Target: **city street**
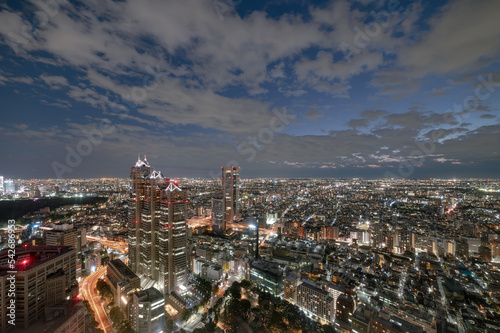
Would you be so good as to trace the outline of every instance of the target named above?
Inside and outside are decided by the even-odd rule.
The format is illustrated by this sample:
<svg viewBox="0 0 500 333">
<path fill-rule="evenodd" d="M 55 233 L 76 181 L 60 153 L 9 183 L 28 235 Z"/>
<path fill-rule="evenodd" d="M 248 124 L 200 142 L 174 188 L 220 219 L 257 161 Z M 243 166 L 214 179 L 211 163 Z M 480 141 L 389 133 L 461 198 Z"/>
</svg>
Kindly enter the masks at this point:
<svg viewBox="0 0 500 333">
<path fill-rule="evenodd" d="M 114 331 L 110 321 L 101 302 L 101 300 L 96 291 L 96 285 L 98 280 L 103 277 L 106 273 L 106 267 L 101 267 L 100 269 L 88 276 L 82 281 L 81 294 L 83 295 L 84 299 L 89 301 L 91 307 L 95 313 L 95 319 L 100 324 L 98 328 L 103 329 L 105 333 L 113 333 Z"/>
</svg>

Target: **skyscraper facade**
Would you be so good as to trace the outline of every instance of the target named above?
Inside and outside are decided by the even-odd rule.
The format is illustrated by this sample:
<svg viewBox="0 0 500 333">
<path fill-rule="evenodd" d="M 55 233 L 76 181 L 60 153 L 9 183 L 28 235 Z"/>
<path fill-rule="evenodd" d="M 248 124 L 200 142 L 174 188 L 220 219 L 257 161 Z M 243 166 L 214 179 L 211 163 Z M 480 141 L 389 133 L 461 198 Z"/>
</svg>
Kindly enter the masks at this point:
<svg viewBox="0 0 500 333">
<path fill-rule="evenodd" d="M 5 192 L 3 193 L 7 194 L 14 193 L 15 191 L 15 185 L 14 180 L 10 179 L 11 180 L 5 180 L 4 183 L 4 188 Z"/>
<path fill-rule="evenodd" d="M 219 233 L 223 233 L 226 229 L 226 218 L 224 206 L 224 199 L 222 198 L 212 198 L 212 227 L 214 232 Z"/>
<path fill-rule="evenodd" d="M 156 281 L 158 290 L 166 294 L 172 292 L 174 288 L 185 283 L 187 271 L 187 228 L 186 224 L 187 210 L 187 194 L 179 188 L 177 182 L 164 177 L 159 171 L 155 171 L 150 165 L 145 156 L 144 160 L 139 159 L 131 170 L 131 196 L 129 206 L 129 233 L 128 237 L 129 249 L 129 267 L 135 273 L 145 278 L 149 278 Z"/>
<path fill-rule="evenodd" d="M 222 167 L 222 186 L 224 202 L 225 210 L 225 219 L 227 223 L 233 223 L 235 219 L 239 218 L 240 213 L 239 186 L 240 180 L 239 171 L 239 167 L 231 166 L 233 167 Z"/>
</svg>

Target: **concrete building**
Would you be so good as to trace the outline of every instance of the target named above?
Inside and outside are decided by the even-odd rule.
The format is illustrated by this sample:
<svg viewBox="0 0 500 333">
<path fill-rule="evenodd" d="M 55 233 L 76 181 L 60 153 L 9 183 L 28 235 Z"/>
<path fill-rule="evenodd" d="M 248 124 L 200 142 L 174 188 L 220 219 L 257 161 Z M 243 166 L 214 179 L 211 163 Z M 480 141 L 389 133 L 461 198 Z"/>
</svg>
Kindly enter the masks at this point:
<svg viewBox="0 0 500 333">
<path fill-rule="evenodd" d="M 44 324 L 45 328 L 44 332 L 59 333 L 86 333 L 88 327 L 91 323 L 86 307 L 81 301 L 67 301 L 54 306 L 48 307 L 45 311 L 45 322 Z"/>
<path fill-rule="evenodd" d="M 275 263 L 263 260 L 254 260 L 250 266 L 250 281 L 254 283 L 261 289 L 265 291 L 269 292 L 274 295 L 280 295 L 283 291 L 284 287 L 283 276 L 283 270 L 280 266 Z"/>
<path fill-rule="evenodd" d="M 424 332 L 422 327 L 412 324 L 402 319 L 388 314 L 383 312 L 379 312 L 372 320 L 371 328 L 370 332 L 375 333 L 404 333 L 408 332 L 417 333 L 422 333 Z"/>
<path fill-rule="evenodd" d="M 284 299 L 289 302 L 293 304 L 295 304 L 297 300 L 297 289 L 300 282 L 300 273 L 299 273 L 295 271 L 291 271 L 286 277 L 284 281 Z"/>
<path fill-rule="evenodd" d="M 137 291 L 133 293 L 132 308 L 132 320 L 135 331 L 143 333 L 156 333 L 162 331 L 165 309 L 165 301 L 163 293 L 153 287 L 142 291 Z"/>
<path fill-rule="evenodd" d="M 10 303 L 9 291 L 12 275 L 7 272 L 12 270 L 18 271 L 15 275 L 15 304 L 16 328 L 28 328 L 43 316 L 46 308 L 76 296 L 78 292 L 78 285 L 76 279 L 76 250 L 70 247 L 60 246 L 24 246 L 16 249 L 16 265 L 13 270 L 8 264 L 8 250 L 0 251 L 0 304 L 6 304 Z M 0 331 L 5 332 L 9 329 L 6 305 L 0 308 Z"/>
<path fill-rule="evenodd" d="M 233 167 L 222 167 L 222 186 L 224 202 L 225 212 L 225 219 L 227 223 L 233 223 L 240 215 L 240 203 L 239 186 L 240 180 L 239 171 L 239 167 L 231 166 Z"/>
<path fill-rule="evenodd" d="M 317 286 L 313 281 L 307 280 L 302 280 L 297 288 L 297 305 L 309 315 L 316 319 L 328 324 L 332 322 L 334 317 L 334 310 L 333 299 L 327 291 Z"/>
<path fill-rule="evenodd" d="M 346 294 L 341 294 L 338 298 L 335 307 L 336 307 L 335 320 L 335 327 L 338 332 L 351 332 L 351 319 L 353 312 L 354 314 L 355 306 L 352 297 Z"/>
<path fill-rule="evenodd" d="M 159 290 L 165 294 L 170 294 L 176 287 L 186 283 L 188 264 L 186 215 L 187 217 L 187 194 L 178 187 L 177 181 L 172 181 L 153 169 L 145 157 L 143 162 L 140 158 L 132 169 L 130 176 L 132 181 L 131 196 L 129 205 L 130 217 L 128 228 L 129 258 L 129 267 L 135 273 L 149 279 L 156 281 Z"/>
<path fill-rule="evenodd" d="M 226 228 L 226 216 L 225 212 L 224 199 L 220 198 L 212 198 L 212 226 L 213 232 L 217 233 L 221 233 L 225 232 Z"/>
</svg>

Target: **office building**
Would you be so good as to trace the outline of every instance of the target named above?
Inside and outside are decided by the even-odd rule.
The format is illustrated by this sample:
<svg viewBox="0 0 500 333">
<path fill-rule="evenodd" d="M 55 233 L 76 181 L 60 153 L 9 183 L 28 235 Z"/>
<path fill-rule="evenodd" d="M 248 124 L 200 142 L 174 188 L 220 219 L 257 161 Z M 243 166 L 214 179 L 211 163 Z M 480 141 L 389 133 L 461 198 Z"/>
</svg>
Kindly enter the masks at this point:
<svg viewBox="0 0 500 333">
<path fill-rule="evenodd" d="M 255 260 L 251 263 L 250 274 L 250 281 L 254 283 L 261 289 L 270 293 L 274 295 L 280 295 L 283 291 L 284 287 L 283 278 L 283 269 L 277 264 L 272 262 L 261 260 Z"/>
<path fill-rule="evenodd" d="M 79 230 L 75 229 L 73 225 L 67 224 L 60 225 L 55 225 L 52 230 L 45 230 L 45 241 L 46 245 L 51 246 L 70 246 L 74 248 L 79 254 L 78 243 L 78 236 L 81 235 Z"/>
<path fill-rule="evenodd" d="M 333 299 L 327 291 L 316 286 L 315 282 L 308 280 L 302 280 L 297 289 L 297 305 L 310 316 L 317 320 L 320 320 L 324 323 L 331 323 L 334 316 L 334 310 Z"/>
<path fill-rule="evenodd" d="M 240 180 L 239 171 L 239 167 L 231 166 L 233 167 L 222 167 L 222 186 L 225 210 L 225 219 L 227 223 L 232 223 L 240 217 L 240 201 L 239 186 Z"/>
<path fill-rule="evenodd" d="M 345 294 L 341 294 L 337 299 L 336 306 L 335 304 L 336 309 L 335 318 L 335 327 L 337 331 L 342 332 L 351 332 L 351 317 L 354 312 L 354 302 L 351 296 Z"/>
<path fill-rule="evenodd" d="M 44 312 L 47 307 L 59 304 L 65 300 L 75 297 L 78 293 L 78 285 L 76 279 L 76 250 L 70 247 L 62 246 L 26 246 L 16 248 L 16 265 L 15 269 L 16 304 L 16 328 L 27 328 L 44 316 Z M 7 304 L 10 300 L 8 293 L 10 283 L 8 271 L 12 270 L 8 265 L 8 250 L 3 250 L 0 254 L 0 304 Z M 0 331 L 6 332 L 8 328 L 7 319 L 7 307 L 3 305 L 0 309 Z"/>
<path fill-rule="evenodd" d="M 178 187 L 177 181 L 172 181 L 153 169 L 145 157 L 143 162 L 140 157 L 135 166 L 131 168 L 131 177 L 132 183 L 129 210 L 129 233 L 128 237 L 129 249 L 129 266 L 132 271 L 142 277 L 156 281 L 157 289 L 168 295 L 177 287 L 186 283 L 188 262 L 187 251 L 187 227 L 186 223 L 187 209 L 187 194 Z"/>
<path fill-rule="evenodd" d="M 135 331 L 143 333 L 155 333 L 163 331 L 163 324 L 165 309 L 164 311 L 165 304 L 164 295 L 158 290 L 154 288 L 149 288 L 149 289 L 134 292 L 132 298 L 132 320 Z"/>
<path fill-rule="evenodd" d="M 4 193 L 7 194 L 15 193 L 15 185 L 14 180 L 4 180 Z"/>
<path fill-rule="evenodd" d="M 300 273 L 299 273 L 295 271 L 290 271 L 292 272 L 289 272 L 284 281 L 284 299 L 289 302 L 293 304 L 295 304 L 297 300 L 297 290 L 300 280 Z"/>
<path fill-rule="evenodd" d="M 83 303 L 84 302 L 78 301 L 66 301 L 57 305 L 49 307 L 45 310 L 44 332 L 59 333 L 83 333 L 88 332 L 88 326 L 92 324 L 88 315 L 87 309 Z"/>
<path fill-rule="evenodd" d="M 212 226 L 213 232 L 218 233 L 223 233 L 226 229 L 226 217 L 224 205 L 224 199 L 220 198 L 212 198 Z"/>
<path fill-rule="evenodd" d="M 3 194 L 4 192 L 4 177 L 2 176 L 0 176 L 0 194 Z"/>
</svg>

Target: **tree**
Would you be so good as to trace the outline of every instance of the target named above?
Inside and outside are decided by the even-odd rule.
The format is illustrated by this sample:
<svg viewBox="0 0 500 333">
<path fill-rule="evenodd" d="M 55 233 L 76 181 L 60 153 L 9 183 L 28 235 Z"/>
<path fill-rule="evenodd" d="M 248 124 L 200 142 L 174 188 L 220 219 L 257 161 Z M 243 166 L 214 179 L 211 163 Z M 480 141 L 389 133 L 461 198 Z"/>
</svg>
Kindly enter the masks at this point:
<svg viewBox="0 0 500 333">
<path fill-rule="evenodd" d="M 240 285 L 242 289 L 249 290 L 251 288 L 252 284 L 251 282 L 245 279 L 246 280 L 242 280 Z"/>
<path fill-rule="evenodd" d="M 250 309 L 251 309 L 251 303 L 248 299 L 244 299 L 240 301 L 240 308 L 242 317 L 246 320 L 248 318 Z"/>
<path fill-rule="evenodd" d="M 167 332 L 171 332 L 173 331 L 174 323 L 172 318 L 170 317 L 166 319 L 164 323 L 165 331 Z"/>
<path fill-rule="evenodd" d="M 205 330 L 209 333 L 213 333 L 215 332 L 216 324 L 210 319 L 208 323 L 205 326 Z"/>
<path fill-rule="evenodd" d="M 123 313 L 119 307 L 116 306 L 111 309 L 109 314 L 111 319 L 115 325 L 119 326 L 124 321 L 125 317 Z"/>
<path fill-rule="evenodd" d="M 239 284 L 236 280 L 232 285 L 229 290 L 232 298 L 238 300 L 241 298 L 241 289 L 240 282 Z"/>
<path fill-rule="evenodd" d="M 191 310 L 186 308 L 182 310 L 180 317 L 182 321 L 184 321 L 188 320 L 191 315 Z"/>
</svg>

